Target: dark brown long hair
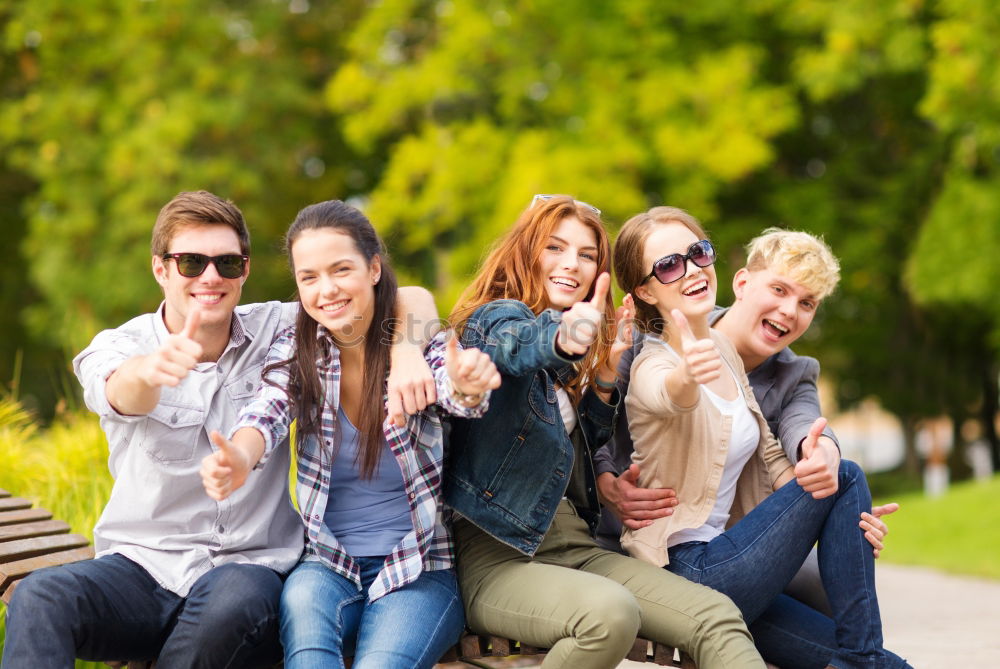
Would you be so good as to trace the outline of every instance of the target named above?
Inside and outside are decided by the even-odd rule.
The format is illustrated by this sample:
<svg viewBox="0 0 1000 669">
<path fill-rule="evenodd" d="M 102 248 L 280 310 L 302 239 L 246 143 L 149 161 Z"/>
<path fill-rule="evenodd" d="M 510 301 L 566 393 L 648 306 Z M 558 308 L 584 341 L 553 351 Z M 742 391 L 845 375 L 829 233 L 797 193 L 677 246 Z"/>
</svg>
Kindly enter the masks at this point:
<svg viewBox="0 0 1000 669">
<path fill-rule="evenodd" d="M 384 436 L 382 425 L 386 416 L 383 398 L 391 344 L 395 337 L 397 326 L 395 315 L 398 285 L 384 246 L 368 219 L 357 209 L 339 200 L 331 200 L 309 205 L 300 211 L 285 236 L 285 248 L 294 273 L 291 247 L 304 230 L 329 229 L 348 236 L 369 265 L 377 256 L 381 263 L 381 275 L 374 287 L 374 312 L 367 332 L 362 336 L 364 348 L 363 397 L 359 419 L 359 467 L 364 478 L 370 479 L 375 473 L 380 457 Z M 316 365 L 322 354 L 317 336 L 317 323 L 302 306 L 300 302 L 296 323 L 295 349 L 290 359 L 273 364 L 264 370 L 264 379 L 272 369 L 289 366 L 289 385 L 287 391 L 292 403 L 292 411 L 297 421 L 296 449 L 301 456 L 307 436 L 311 435 L 317 438 L 321 452 L 327 452 L 320 433 L 322 410 L 328 400 Z"/>
<path fill-rule="evenodd" d="M 574 217 L 594 232 L 597 243 L 597 274 L 585 300 L 592 300 L 597 277 L 603 272 L 610 272 L 611 262 L 610 243 L 599 214 L 593 207 L 567 196 L 553 196 L 534 203 L 525 210 L 511 229 L 492 248 L 473 281 L 462 293 L 450 315 L 451 322 L 460 333 L 469 316 L 480 306 L 497 299 L 514 299 L 524 303 L 537 315 L 545 309 L 548 298 L 538 272 L 539 258 L 549 239 L 564 218 Z M 606 301 L 604 323 L 599 329 L 597 341 L 592 345 L 581 362 L 577 364 L 577 372 L 567 389 L 578 399 L 582 380 L 587 377 L 592 385 L 597 369 L 607 362 L 615 332 L 615 311 L 610 289 Z"/>
</svg>

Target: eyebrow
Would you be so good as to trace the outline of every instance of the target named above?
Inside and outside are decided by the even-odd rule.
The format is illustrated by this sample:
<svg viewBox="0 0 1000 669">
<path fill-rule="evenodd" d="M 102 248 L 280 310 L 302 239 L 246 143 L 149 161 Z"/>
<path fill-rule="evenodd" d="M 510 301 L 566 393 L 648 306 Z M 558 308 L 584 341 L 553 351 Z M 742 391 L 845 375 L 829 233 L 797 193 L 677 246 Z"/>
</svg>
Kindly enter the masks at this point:
<svg viewBox="0 0 1000 669">
<path fill-rule="evenodd" d="M 296 275 L 307 272 L 316 272 L 332 268 L 345 263 L 349 264 L 353 266 L 355 262 L 352 258 L 346 257 L 331 262 L 322 267 L 316 269 L 309 267 L 298 268 L 294 271 Z"/>
<path fill-rule="evenodd" d="M 554 234 L 550 234 L 550 240 L 555 240 L 565 245 L 569 246 L 570 244 L 568 241 Z M 597 250 L 598 246 L 587 246 L 579 247 L 583 250 Z"/>
<path fill-rule="evenodd" d="M 793 284 L 780 278 L 776 278 L 772 280 L 791 292 L 792 287 L 793 289 Z M 801 299 L 807 299 L 817 301 L 815 294 L 811 292 L 807 292 L 804 296 L 801 296 Z M 797 284 L 802 287 L 807 291 L 809 290 L 801 284 Z"/>
</svg>

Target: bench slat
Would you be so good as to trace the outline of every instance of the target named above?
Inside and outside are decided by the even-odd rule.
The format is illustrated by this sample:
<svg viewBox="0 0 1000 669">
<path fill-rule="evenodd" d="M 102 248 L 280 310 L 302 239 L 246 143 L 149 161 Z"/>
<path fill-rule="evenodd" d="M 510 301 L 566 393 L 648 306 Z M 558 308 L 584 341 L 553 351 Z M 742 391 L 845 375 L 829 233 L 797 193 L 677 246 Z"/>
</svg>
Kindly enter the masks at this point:
<svg viewBox="0 0 1000 669">
<path fill-rule="evenodd" d="M 15 580 L 23 577 L 35 570 L 47 567 L 72 563 L 93 558 L 94 550 L 92 546 L 47 554 L 0 565 L 0 590 L 4 589 Z M 8 601 L 9 591 L 4 591 L 4 601 Z"/>
<path fill-rule="evenodd" d="M 45 509 L 38 508 L 28 509 L 24 509 L 12 511 L 0 512 L 0 526 L 20 524 L 34 521 L 52 519 L 52 513 Z"/>
<path fill-rule="evenodd" d="M 49 553 L 86 546 L 89 542 L 86 537 L 76 534 L 60 534 L 0 543 L 0 564 L 7 563 Z"/>
<path fill-rule="evenodd" d="M 70 527 L 67 523 L 57 520 L 46 520 L 42 521 L 0 527 L 0 542 L 4 542 L 9 541 L 47 535 L 66 533 L 70 532 Z"/>
<path fill-rule="evenodd" d="M 627 654 L 625 659 L 640 662 L 645 662 L 647 658 L 649 643 L 646 639 L 640 638 L 636 638 L 631 648 Z"/>
<path fill-rule="evenodd" d="M 0 499 L 0 511 L 6 511 L 30 508 L 32 506 L 32 502 L 28 499 L 17 497 L 9 497 Z"/>
<path fill-rule="evenodd" d="M 10 493 L 4 489 L 0 489 L 0 498 L 10 497 Z"/>
</svg>

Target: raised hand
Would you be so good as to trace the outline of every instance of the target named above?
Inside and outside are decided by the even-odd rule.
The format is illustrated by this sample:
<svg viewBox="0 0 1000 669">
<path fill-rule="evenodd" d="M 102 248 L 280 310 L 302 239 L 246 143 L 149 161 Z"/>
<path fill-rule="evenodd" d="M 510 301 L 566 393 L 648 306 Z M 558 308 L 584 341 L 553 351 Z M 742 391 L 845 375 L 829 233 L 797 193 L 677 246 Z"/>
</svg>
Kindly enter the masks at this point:
<svg viewBox="0 0 1000 669">
<path fill-rule="evenodd" d="M 475 348 L 458 349 L 458 336 L 453 332 L 448 337 L 445 352 L 445 361 L 448 375 L 455 389 L 461 394 L 474 396 L 499 387 L 501 383 L 501 376 L 491 358 L 486 354 Z"/>
<path fill-rule="evenodd" d="M 222 501 L 244 484 L 253 464 L 246 452 L 214 429 L 209 435 L 211 440 L 216 446 L 218 450 L 203 459 L 200 473 L 206 493 L 213 499 L 217 501 Z"/>
<path fill-rule="evenodd" d="M 610 283 L 610 276 L 606 271 L 597 276 L 593 300 L 577 302 L 568 310 L 563 313 L 561 322 L 557 336 L 557 344 L 561 350 L 571 355 L 583 355 L 597 339 L 604 320 L 604 310 Z"/>
<path fill-rule="evenodd" d="M 610 349 L 608 364 L 612 371 L 617 372 L 621 356 L 633 345 L 634 335 L 634 326 L 635 306 L 631 294 L 626 294 L 621 305 L 616 310 L 615 317 L 616 335 Z"/>
<path fill-rule="evenodd" d="M 838 473 L 839 475 L 840 454 L 835 444 L 821 434 L 827 425 L 827 420 L 822 417 L 815 419 L 800 447 L 802 456 L 794 468 L 795 480 L 805 491 L 810 492 L 815 499 L 821 499 L 837 493 L 839 484 Z"/>
<path fill-rule="evenodd" d="M 699 339 L 694 335 L 684 314 L 679 309 L 673 309 L 670 314 L 680 335 L 682 366 L 689 381 L 698 384 L 706 384 L 719 378 L 721 374 L 722 366 L 721 356 L 713 341 L 709 338 Z"/>
<path fill-rule="evenodd" d="M 874 557 L 877 559 L 884 548 L 883 539 L 888 533 L 888 527 L 881 517 L 894 513 L 901 507 L 898 503 L 890 503 L 873 508 L 871 513 L 862 513 L 859 527 L 865 532 L 864 536 L 873 547 Z"/>
<path fill-rule="evenodd" d="M 139 379 L 151 388 L 165 386 L 176 387 L 197 364 L 203 352 L 203 348 L 194 338 L 201 320 L 201 311 L 197 308 L 193 308 L 188 314 L 183 327 L 179 333 L 169 335 L 161 346 L 154 352 L 144 357 L 135 370 Z"/>
</svg>

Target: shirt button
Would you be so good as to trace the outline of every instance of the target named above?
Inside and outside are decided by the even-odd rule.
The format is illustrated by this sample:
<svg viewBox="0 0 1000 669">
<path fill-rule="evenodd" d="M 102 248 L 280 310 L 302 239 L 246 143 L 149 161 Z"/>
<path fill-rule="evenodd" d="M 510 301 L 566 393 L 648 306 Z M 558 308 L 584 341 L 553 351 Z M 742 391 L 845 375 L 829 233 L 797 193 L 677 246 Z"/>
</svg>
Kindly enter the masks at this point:
<svg viewBox="0 0 1000 669">
<path fill-rule="evenodd" d="M 170 423 L 175 425 L 178 421 L 178 416 L 175 412 L 170 418 Z"/>
<path fill-rule="evenodd" d="M 415 499 L 415 494 L 411 492 L 411 493 L 408 494 L 408 497 L 411 502 Z"/>
<path fill-rule="evenodd" d="M 254 389 L 254 385 L 249 381 L 247 381 L 245 385 L 245 387 L 247 391 L 251 391 Z"/>
<path fill-rule="evenodd" d="M 221 524 L 217 526 L 217 533 L 222 534 L 225 532 L 225 527 Z"/>
</svg>

